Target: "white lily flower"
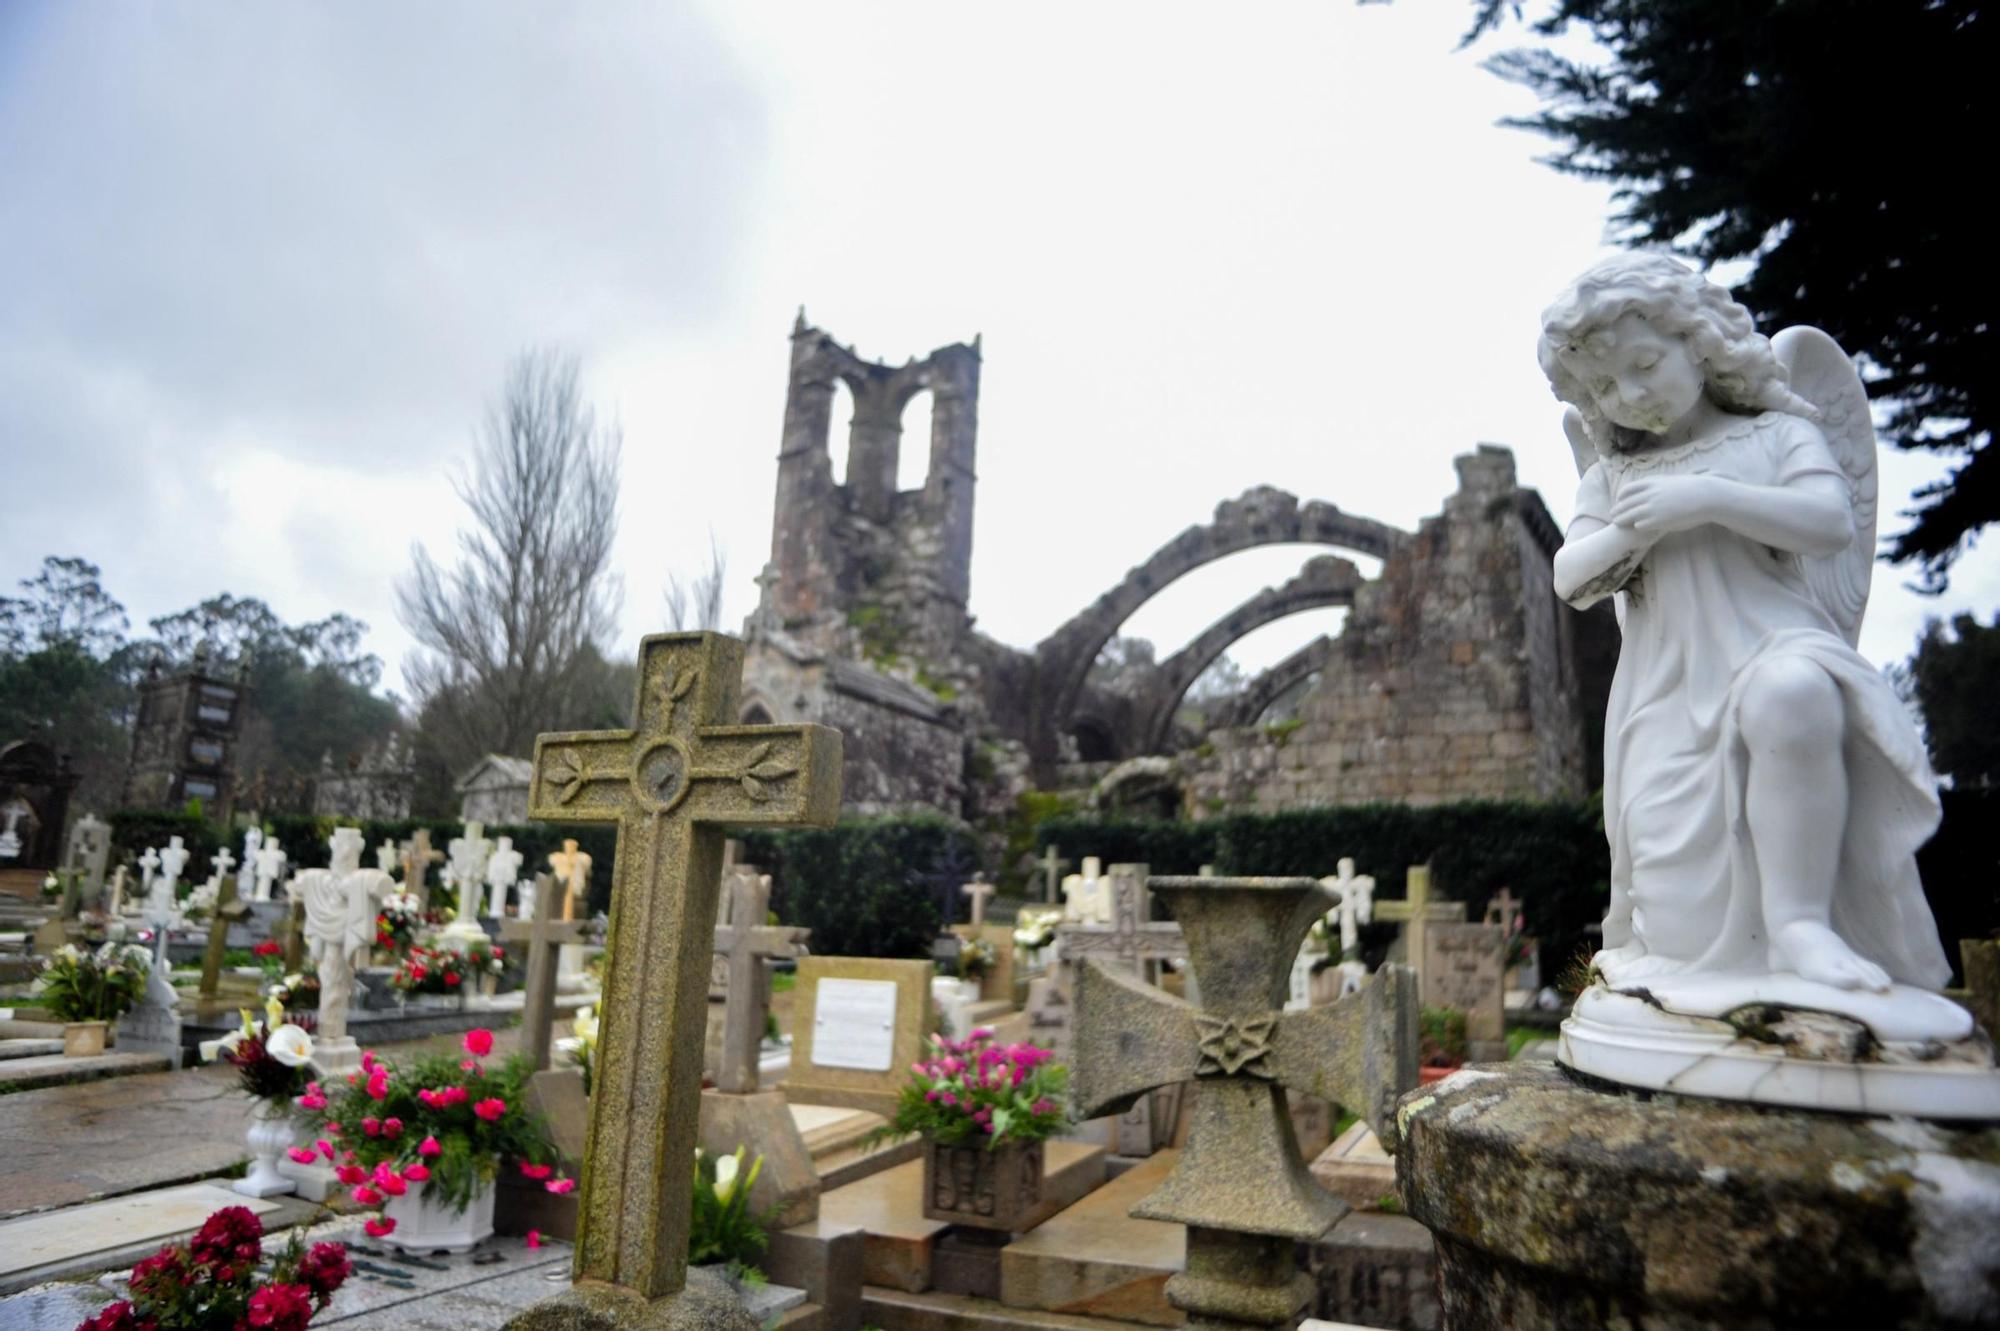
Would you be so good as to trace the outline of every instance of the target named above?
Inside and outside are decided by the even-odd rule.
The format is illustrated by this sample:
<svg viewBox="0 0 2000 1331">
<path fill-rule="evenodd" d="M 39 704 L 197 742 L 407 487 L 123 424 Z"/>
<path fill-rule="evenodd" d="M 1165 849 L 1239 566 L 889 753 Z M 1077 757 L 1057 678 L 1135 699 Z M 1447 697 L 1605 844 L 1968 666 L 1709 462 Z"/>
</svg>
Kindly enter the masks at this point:
<svg viewBox="0 0 2000 1331">
<path fill-rule="evenodd" d="M 278 1027 L 268 1038 L 265 1045 L 267 1052 L 280 1063 L 288 1067 L 300 1067 L 310 1060 L 314 1051 L 312 1038 L 304 1029 L 294 1024 L 287 1023 Z"/>
<path fill-rule="evenodd" d="M 740 1167 L 738 1156 L 732 1155 L 718 1158 L 716 1164 L 715 1190 L 718 1201 L 727 1202 L 734 1188 Z"/>
</svg>

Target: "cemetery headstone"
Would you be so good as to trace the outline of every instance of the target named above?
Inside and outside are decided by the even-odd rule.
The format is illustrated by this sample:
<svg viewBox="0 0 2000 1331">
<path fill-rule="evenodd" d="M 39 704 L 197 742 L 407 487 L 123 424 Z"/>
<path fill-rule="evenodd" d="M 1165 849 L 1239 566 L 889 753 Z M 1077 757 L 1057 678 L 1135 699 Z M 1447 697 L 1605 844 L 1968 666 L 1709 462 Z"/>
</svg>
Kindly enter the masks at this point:
<svg viewBox="0 0 2000 1331">
<path fill-rule="evenodd" d="M 485 873 L 493 845 L 483 834 L 483 825 L 476 821 L 465 824 L 464 834 L 448 843 L 450 880 L 456 891 L 454 919 L 441 931 L 442 942 L 458 951 L 487 943 L 488 936 L 478 922 L 485 886 Z"/>
<path fill-rule="evenodd" d="M 1505 934 L 1499 925 L 1451 923 L 1431 923 L 1423 934 L 1425 951 L 1420 987 L 1421 1001 L 1427 1006 L 1446 1007 L 1466 1014 L 1469 1059 L 1477 1063 L 1506 1059 L 1503 982 Z"/>
<path fill-rule="evenodd" d="M 239 862 L 243 873 L 251 878 L 249 884 L 239 884 L 239 894 L 246 899 L 257 900 L 255 889 L 255 876 L 258 852 L 262 849 L 265 839 L 261 826 L 254 819 L 244 832 L 242 856 Z M 246 885 L 250 890 L 244 890 Z"/>
<path fill-rule="evenodd" d="M 574 921 L 528 918 L 503 920 L 500 937 L 515 945 L 526 943 L 522 1049 L 538 1070 L 550 1067 L 556 984 L 556 947 L 576 941 L 582 926 Z"/>
<path fill-rule="evenodd" d="M 265 842 L 256 854 L 254 863 L 255 885 L 255 900 L 259 902 L 271 902 L 274 886 L 283 875 L 288 857 L 281 844 L 274 838 Z M 250 868 L 250 862 L 246 861 L 245 867 Z"/>
<path fill-rule="evenodd" d="M 118 1047 L 126 1052 L 166 1054 L 178 1068 L 182 1057 L 181 1033 L 182 1024 L 178 1011 L 178 996 L 172 985 L 167 945 L 169 927 L 173 918 L 173 896 L 171 890 L 161 893 L 148 893 L 144 898 L 145 920 L 152 931 L 152 951 L 146 987 L 133 1007 L 118 1021 Z M 149 848 L 139 861 L 149 882 L 162 857 Z"/>
<path fill-rule="evenodd" d="M 1043 883 L 1043 899 L 1045 904 L 1054 904 L 1061 900 L 1060 892 L 1063 876 L 1062 871 L 1070 866 L 1071 861 L 1060 857 L 1058 846 L 1050 844 L 1039 862 Z"/>
<path fill-rule="evenodd" d="M 610 954 L 593 1083 L 573 1275 L 584 1288 L 558 1300 L 559 1308 L 517 1319 L 520 1325 L 556 1325 L 574 1309 L 615 1316 L 655 1315 L 660 1300 L 684 1288 L 699 1103 L 706 974 L 717 910 L 723 827 L 831 824 L 839 813 L 841 749 L 838 733 L 819 726 L 736 726 L 743 644 L 713 633 L 651 635 L 641 643 L 633 730 L 542 735 L 536 749 L 530 815 L 539 820 L 617 824 L 620 844 L 611 909 L 617 946 Z"/>
<path fill-rule="evenodd" d="M 398 847 L 393 839 L 385 839 L 376 850 L 377 868 L 383 872 L 393 874 L 403 866 Z"/>
<path fill-rule="evenodd" d="M 1082 873 L 1070 875 L 1063 884 L 1065 918 L 1073 922 L 1087 924 L 1105 924 L 1112 920 L 1110 884 L 1103 878 L 1100 858 L 1087 855 L 1083 861 Z"/>
<path fill-rule="evenodd" d="M 1132 1209 L 1133 1216 L 1187 1225 L 1185 1269 L 1165 1284 L 1166 1298 L 1196 1325 L 1290 1327 L 1312 1294 L 1312 1281 L 1295 1262 L 1295 1244 L 1314 1241 L 1345 1213 L 1346 1205 L 1314 1184 L 1295 1146 L 1286 1105 L 1286 1088 L 1334 1099 L 1358 1112 L 1386 1143 L 1394 1143 L 1396 1096 L 1416 1083 L 1418 1013 L 1414 986 L 1404 971 L 1388 966 L 1361 995 L 1299 1013 L 1280 1013 L 1290 957 L 1325 905 L 1320 887 L 1310 879 L 1188 878 L 1150 879 L 1184 931 L 1193 966 L 1202 979 L 1202 1007 L 1174 997 L 1101 960 L 1079 960 L 1076 981 L 1078 1055 L 1072 1066 L 1071 1099 L 1083 1117 L 1111 1110 L 1163 1085 L 1192 1082 L 1195 1101 L 1188 1141 L 1166 1182 Z"/>
<path fill-rule="evenodd" d="M 106 917 L 115 920 L 122 912 L 124 908 L 129 871 L 125 865 L 121 864 L 115 868 L 110 878 L 108 894 L 105 901 L 103 910 Z"/>
<path fill-rule="evenodd" d="M 733 874 L 730 924 L 715 928 L 715 955 L 724 960 L 726 971 L 726 1016 L 715 1085 L 724 1092 L 743 1095 L 759 1090 L 759 1058 L 769 1010 L 770 960 L 799 957 L 810 931 L 800 927 L 765 925 L 771 886 L 770 877 L 750 871 Z"/>
<path fill-rule="evenodd" d="M 313 1063 L 324 1073 L 332 1076 L 359 1066 L 359 1047 L 347 1033 L 347 1016 L 358 967 L 366 962 L 375 940 L 375 917 L 378 904 L 395 886 L 386 873 L 359 867 L 364 842 L 358 827 L 336 827 L 330 838 L 330 867 L 304 871 L 295 878 L 305 914 L 304 934 L 321 986 Z"/>
<path fill-rule="evenodd" d="M 101 902 L 110 848 L 110 826 L 93 814 L 86 813 L 71 829 L 64 867 L 79 882 L 81 900 L 94 906 Z"/>
<path fill-rule="evenodd" d="M 930 965 L 926 961 L 810 956 L 799 960 L 793 999 L 794 1024 L 791 1068 L 782 1088 L 791 1102 L 856 1108 L 887 1115 L 893 1111 L 911 1064 L 920 1059 L 930 1030 Z"/>
<path fill-rule="evenodd" d="M 1359 925 L 1372 922 L 1375 880 L 1372 876 L 1355 874 L 1355 861 L 1348 856 L 1338 860 L 1336 876 L 1321 879 L 1321 884 L 1337 897 L 1340 957 L 1337 968 L 1340 978 L 1336 997 L 1359 991 L 1367 976 L 1366 964 L 1359 958 Z"/>
<path fill-rule="evenodd" d="M 225 846 L 213 859 L 217 874 L 217 891 L 203 961 L 199 991 L 202 998 L 214 998 L 219 990 L 221 970 L 231 923 L 249 914 L 248 905 L 238 900 L 238 876 L 226 872 L 233 860 Z"/>
<path fill-rule="evenodd" d="M 432 847 L 428 827 L 419 827 L 401 847 L 401 852 L 404 875 L 404 890 L 416 897 L 421 908 L 429 908 L 429 895 L 426 877 L 429 867 L 444 860 L 444 853 Z"/>
</svg>

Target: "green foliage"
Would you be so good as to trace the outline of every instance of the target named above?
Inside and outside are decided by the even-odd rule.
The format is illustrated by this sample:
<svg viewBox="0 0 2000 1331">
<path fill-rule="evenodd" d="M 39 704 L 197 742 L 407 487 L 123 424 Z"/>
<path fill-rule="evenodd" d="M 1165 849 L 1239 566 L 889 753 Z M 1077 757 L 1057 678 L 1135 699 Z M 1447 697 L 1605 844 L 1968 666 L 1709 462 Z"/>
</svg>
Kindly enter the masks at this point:
<svg viewBox="0 0 2000 1331">
<path fill-rule="evenodd" d="M 2000 787 L 2000 728 L 1993 724 L 1995 695 L 2000 693 L 2000 615 L 1992 625 L 1981 626 L 1972 614 L 1960 614 L 1948 626 L 1938 619 L 1929 620 L 1901 676 L 1907 693 L 1921 706 L 1933 767 L 1961 790 Z"/>
<path fill-rule="evenodd" d="M 976 863 L 977 844 L 968 827 L 938 815 L 920 814 L 868 820 L 844 820 L 832 828 L 750 832 L 744 836 L 745 858 L 773 875 L 773 907 L 786 923 L 812 929 L 812 950 L 821 955 L 927 958 L 939 927 L 938 886 L 929 880 L 955 876 L 954 866 L 964 871 L 967 882 Z"/>
<path fill-rule="evenodd" d="M 732 1274 L 746 1273 L 763 1254 L 768 1243 L 765 1227 L 775 1217 L 776 1209 L 754 1217 L 750 1211 L 750 1195 L 765 1163 L 761 1154 L 746 1162 L 747 1148 L 740 1145 L 732 1155 L 716 1157 L 697 1151 L 687 1262 L 692 1265 L 727 1262 Z"/>
<path fill-rule="evenodd" d="M 1439 1007 L 1423 1007 L 1420 1017 L 1421 1051 L 1420 1056 L 1423 1065 L 1431 1067 L 1452 1066 L 1463 1062 L 1468 1049 L 1466 1014 L 1454 1009 Z"/>
<path fill-rule="evenodd" d="M 127 944 L 107 943 L 94 951 L 65 944 L 45 960 L 35 982 L 35 990 L 53 1017 L 62 1022 L 115 1021 L 131 1008 L 145 984 L 150 962 L 143 949 Z"/>
<path fill-rule="evenodd" d="M 1616 182 L 1623 242 L 1669 246 L 1702 262 L 1754 259 L 1749 278 L 1733 288 L 1767 333 L 1799 322 L 1823 328 L 1863 361 L 1871 395 L 1887 403 L 1884 436 L 1900 447 L 1941 451 L 1960 463 L 1948 478 L 1919 492 L 1914 524 L 1892 540 L 1891 558 L 1920 561 L 1924 582 L 1939 588 L 1967 536 L 2000 517 L 2000 456 L 1991 445 L 1995 415 L 1989 237 L 1980 211 L 1936 203 L 1972 187 L 1961 127 L 1992 123 L 1996 25 L 1975 0 L 1891 5 L 1855 0 L 1548 0 L 1531 30 L 1548 39 L 1580 27 L 1609 55 L 1571 60 L 1547 48 L 1506 53 L 1488 67 L 1540 94 L 1541 114 L 1511 122 L 1546 133 L 1560 144 L 1550 164 L 1570 174 Z M 1510 0 L 1479 0 L 1475 33 L 1524 8 Z"/>
<path fill-rule="evenodd" d="M 1077 866 L 1085 855 L 1098 856 L 1107 866 L 1113 863 L 1144 863 L 1152 874 L 1195 874 L 1202 865 L 1217 862 L 1217 824 L 1075 814 L 1046 818 L 1035 831 L 1035 850 L 1038 855 L 1051 845 L 1060 846 L 1062 855 Z"/>
</svg>

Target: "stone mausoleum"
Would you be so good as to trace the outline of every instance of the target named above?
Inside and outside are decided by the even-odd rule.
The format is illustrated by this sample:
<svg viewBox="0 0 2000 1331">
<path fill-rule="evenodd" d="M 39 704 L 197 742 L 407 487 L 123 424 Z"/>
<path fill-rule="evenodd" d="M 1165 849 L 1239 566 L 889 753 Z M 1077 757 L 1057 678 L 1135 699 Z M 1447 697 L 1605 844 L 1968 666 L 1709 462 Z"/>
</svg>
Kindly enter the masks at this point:
<svg viewBox="0 0 2000 1331">
<path fill-rule="evenodd" d="M 1538 494 L 1517 484 L 1511 452 L 1488 444 L 1457 459 L 1458 489 L 1413 532 L 1265 487 L 1222 502 L 1026 652 L 976 632 L 970 610 L 981 343 L 955 343 L 898 366 L 864 360 L 800 316 L 794 327 L 770 556 L 745 633 L 744 721 L 821 721 L 846 736 L 845 798 L 854 813 L 934 808 L 976 819 L 1005 813 L 1025 788 L 1088 790 L 1093 806 L 1188 814 L 1371 801 L 1426 803 L 1462 799 L 1578 796 L 1597 785 L 1597 726 L 1617 649 L 1609 612 L 1577 613 L 1553 594 L 1550 567 L 1561 537 Z M 1142 603 L 1188 572 L 1240 551 L 1279 543 L 1326 546 L 1283 585 L 1260 589 L 1167 659 L 1092 674 L 1100 655 Z M 1198 675 L 1254 629 L 1301 610 L 1348 607 L 1346 623 L 1255 679 L 1200 734 L 1187 731 L 1181 704 Z M 928 469 L 921 489 L 897 489 L 904 412 L 920 393 L 932 395 Z M 833 480 L 832 407 L 843 383 L 854 401 L 844 484 Z M 1341 551 L 1379 558 L 1381 574 L 1369 579 Z M 1263 724 L 1278 703 L 1289 712 L 1283 725 Z"/>
</svg>

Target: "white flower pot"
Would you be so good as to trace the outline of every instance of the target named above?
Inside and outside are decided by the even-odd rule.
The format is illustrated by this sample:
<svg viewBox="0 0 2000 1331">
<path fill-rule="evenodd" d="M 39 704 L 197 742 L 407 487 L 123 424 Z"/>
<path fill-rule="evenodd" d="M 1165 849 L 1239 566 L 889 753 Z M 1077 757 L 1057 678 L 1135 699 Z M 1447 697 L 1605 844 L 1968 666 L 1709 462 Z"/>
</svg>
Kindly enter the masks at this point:
<svg viewBox="0 0 2000 1331">
<path fill-rule="evenodd" d="M 465 1252 L 493 1233 L 494 1185 L 490 1179 L 478 1187 L 464 1212 L 455 1212 L 446 1204 L 432 1199 L 430 1186 L 412 1188 L 402 1196 L 389 1198 L 384 1207 L 384 1217 L 396 1221 L 396 1230 L 379 1241 L 412 1253 Z"/>
<path fill-rule="evenodd" d="M 232 1183 L 232 1189 L 242 1195 L 259 1198 L 294 1193 L 297 1188 L 297 1181 L 280 1173 L 277 1167 L 280 1155 L 294 1143 L 295 1135 L 285 1107 L 260 1101 L 253 1113 L 251 1125 L 246 1135 L 252 1156 L 251 1167 L 245 1177 Z"/>
</svg>

